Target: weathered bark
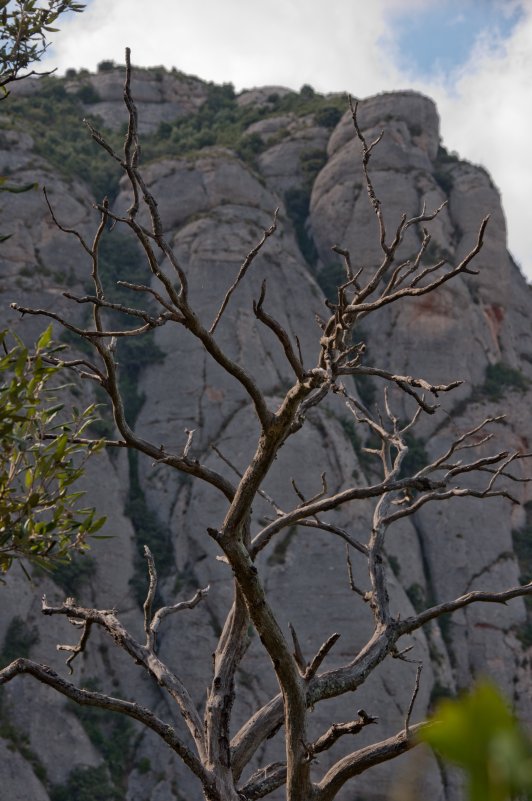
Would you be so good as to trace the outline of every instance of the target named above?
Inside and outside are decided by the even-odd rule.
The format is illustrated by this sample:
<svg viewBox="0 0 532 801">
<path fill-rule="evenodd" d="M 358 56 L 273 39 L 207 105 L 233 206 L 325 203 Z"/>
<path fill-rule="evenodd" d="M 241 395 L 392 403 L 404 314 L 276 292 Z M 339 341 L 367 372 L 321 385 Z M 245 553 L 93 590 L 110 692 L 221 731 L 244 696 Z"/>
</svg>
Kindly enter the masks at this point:
<svg viewBox="0 0 532 801">
<path fill-rule="evenodd" d="M 144 607 L 145 644 L 138 643 L 125 629 L 114 610 L 85 609 L 70 598 L 60 607 L 42 606 L 44 615 L 60 615 L 84 629 L 77 645 L 61 645 L 69 654 L 68 665 L 89 645 L 91 627 L 98 625 L 170 697 L 186 726 L 193 745 L 186 745 L 172 727 L 136 703 L 78 689 L 46 667 L 21 658 L 0 671 L 0 685 L 26 672 L 75 701 L 134 717 L 161 737 L 198 778 L 207 801 L 254 801 L 285 785 L 287 801 L 331 801 L 350 778 L 413 747 L 419 726 L 408 727 L 420 675 L 402 732 L 343 757 L 313 783 L 310 768 L 314 755 L 328 751 L 345 734 L 356 734 L 376 719 L 361 710 L 357 721 L 335 721 L 315 742 L 308 742 L 307 710 L 322 701 L 356 690 L 387 657 L 401 658 L 399 639 L 442 615 L 478 602 L 502 603 L 532 593 L 532 583 L 500 592 L 472 592 L 400 620 L 390 609 L 384 547 L 390 526 L 428 504 L 465 496 L 514 500 L 508 482 L 521 480 L 509 467 L 531 454 L 504 451 L 473 457 L 469 452 L 489 441 L 488 427 L 498 419 L 490 417 L 456 438 L 446 451 L 409 476 L 402 473 L 410 433 L 422 414 L 434 414 L 438 407 L 424 396 L 450 392 L 461 383 L 436 384 L 417 376 L 399 374 L 364 363 L 364 342 L 353 344 L 353 328 L 370 314 L 389 304 L 429 293 L 456 277 L 473 273 L 470 263 L 481 249 L 488 219 L 482 221 L 476 243 L 458 264 L 443 271 L 443 261 L 427 268 L 422 261 L 431 238 L 423 226 L 436 218 L 442 208 L 401 219 L 390 240 L 367 165 L 377 140 L 368 146 L 357 122 L 356 107 L 352 107 L 354 130 L 362 147 L 362 161 L 369 200 L 377 219 L 382 259 L 366 280 L 353 271 L 350 254 L 338 246 L 335 251 L 344 258 L 346 277 L 325 321 L 321 321 L 314 366 L 305 369 L 299 346 L 265 307 L 265 284 L 253 307 L 256 320 L 273 334 L 293 375 L 293 383 L 276 404 L 263 395 L 258 379 L 225 353 L 215 336 L 234 292 L 252 268 L 254 260 L 276 231 L 278 215 L 243 261 L 235 279 L 219 303 L 211 326 L 205 328 L 190 300 L 186 273 L 164 235 L 156 201 L 140 173 L 137 115 L 130 88 L 131 68 L 128 52 L 124 98 L 129 112 L 129 126 L 123 155 L 116 154 L 92 126 L 92 137 L 121 165 L 129 181 L 133 202 L 123 217 L 114 213 L 105 202 L 99 206 L 100 220 L 91 244 L 53 218 L 63 232 L 76 236 L 90 258 L 94 294 L 69 299 L 92 306 L 93 326 L 82 328 L 51 310 L 16 307 L 23 313 L 49 316 L 92 346 L 95 358 L 72 360 L 66 366 L 102 387 L 110 398 L 120 438 L 106 444 L 141 452 L 157 463 L 216 488 L 225 503 L 222 522 L 207 530 L 233 573 L 233 603 L 214 651 L 212 675 L 201 714 L 180 677 L 157 656 L 157 634 L 162 621 L 171 614 L 197 605 L 209 589 L 201 590 L 189 601 L 152 611 L 157 587 L 156 565 L 147 550 L 150 584 Z M 257 420 L 257 436 L 248 465 L 241 471 L 222 458 L 223 468 L 216 471 L 191 456 L 192 430 L 181 453 L 171 453 L 165 445 L 140 436 L 126 420 L 114 347 L 115 338 L 141 335 L 162 325 L 184 328 L 246 396 Z M 329 532 L 355 549 L 366 562 L 370 590 L 357 590 L 350 571 L 350 585 L 373 610 L 373 632 L 356 654 L 339 667 L 321 670 L 339 635 L 331 634 L 308 664 L 293 633 L 293 650 L 269 599 L 256 557 L 284 530 L 296 524 Z M 307 500 L 293 482 L 299 503 L 285 511 L 262 488 L 280 451 L 305 423 L 307 413 L 328 398 L 345 404 L 355 423 L 372 434 L 379 444 L 370 450 L 379 460 L 380 478 L 329 491 L 324 475 L 320 492 Z M 99 271 L 99 248 L 109 222 L 129 227 L 147 258 L 147 284 L 120 283 L 151 302 L 146 308 L 113 303 L 106 298 Z M 249 626 L 253 626 L 270 660 L 280 691 L 258 709 L 231 739 L 236 672 L 247 648 Z M 382 410 L 371 411 L 346 391 L 342 376 L 374 376 L 404 395 L 417 409 L 406 423 L 398 421 L 385 394 Z M 366 542 L 320 516 L 358 499 L 374 502 L 371 534 Z M 241 776 L 265 741 L 284 725 L 285 760 L 260 768 L 241 786 Z M 397 253 L 408 229 L 422 228 L 420 249 L 414 258 L 402 263 Z M 276 515 L 251 536 L 252 508 L 260 496 L 271 504 Z M 136 328 L 116 328 L 106 322 L 113 311 L 130 316 Z M 159 250 L 173 270 L 172 280 L 159 266 Z M 150 229 L 138 221 L 142 205 L 148 213 Z M 478 484 L 459 484 L 471 473 Z"/>
</svg>

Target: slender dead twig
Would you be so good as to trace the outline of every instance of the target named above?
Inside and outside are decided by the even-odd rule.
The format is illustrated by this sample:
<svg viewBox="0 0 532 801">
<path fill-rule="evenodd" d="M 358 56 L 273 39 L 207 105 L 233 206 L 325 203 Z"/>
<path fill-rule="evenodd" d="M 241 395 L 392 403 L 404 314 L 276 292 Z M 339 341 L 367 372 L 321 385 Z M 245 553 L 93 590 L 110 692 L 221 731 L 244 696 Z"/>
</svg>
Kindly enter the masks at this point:
<svg viewBox="0 0 532 801">
<path fill-rule="evenodd" d="M 57 644 L 57 650 L 69 652 L 72 654 L 66 659 L 66 664 L 69 670 L 71 676 L 73 673 L 72 662 L 78 654 L 84 652 L 86 646 L 90 635 L 92 623 L 91 621 L 85 621 L 82 625 L 82 630 L 81 637 L 77 645 Z"/>
<path fill-rule="evenodd" d="M 241 266 L 237 275 L 233 283 L 227 291 L 225 296 L 209 330 L 209 334 L 213 334 L 226 308 L 233 293 L 246 274 L 253 261 L 258 254 L 269 237 L 273 235 L 277 228 L 277 219 L 279 208 L 276 208 L 274 212 L 273 223 L 268 229 L 265 229 L 262 237 L 255 247 L 249 252 Z"/>
<path fill-rule="evenodd" d="M 423 668 L 422 662 L 417 665 L 416 672 L 415 683 L 414 688 L 409 704 L 405 718 L 405 722 L 404 729 L 405 737 L 408 737 L 410 720 L 416 698 L 419 691 L 421 673 Z"/>
</svg>

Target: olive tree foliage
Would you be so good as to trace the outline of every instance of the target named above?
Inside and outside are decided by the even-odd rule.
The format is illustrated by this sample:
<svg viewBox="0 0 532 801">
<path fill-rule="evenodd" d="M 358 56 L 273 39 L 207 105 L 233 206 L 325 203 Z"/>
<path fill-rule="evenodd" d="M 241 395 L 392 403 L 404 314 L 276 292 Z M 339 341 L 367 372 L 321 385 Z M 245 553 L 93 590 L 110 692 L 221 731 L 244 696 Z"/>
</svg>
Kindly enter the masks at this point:
<svg viewBox="0 0 532 801">
<path fill-rule="evenodd" d="M 47 49 L 46 34 L 52 32 L 57 32 L 56 28 L 51 27 L 61 14 L 68 10 L 79 12 L 83 10 L 84 5 L 70 0 L 48 0 L 44 5 L 33 0 L 0 0 L 0 101 L 5 100 L 9 94 L 8 85 L 32 75 L 50 73 L 39 73 L 29 69 L 30 65 L 39 60 Z M 6 185 L 6 177 L 0 175 L 0 192 L 17 193 L 28 191 L 37 186 L 33 183 L 17 186 Z M 0 243 L 10 238 L 11 234 L 0 234 Z"/>
<path fill-rule="evenodd" d="M 84 494 L 72 486 L 82 476 L 87 457 L 101 446 L 98 442 L 81 444 L 74 442 L 94 419 L 95 406 L 61 419 L 63 407 L 57 400 L 54 382 L 60 372 L 57 364 L 62 347 L 53 344 L 51 326 L 41 336 L 32 350 L 6 330 L 0 332 L 0 577 L 17 560 L 25 570 L 25 562 L 47 568 L 60 561 L 68 560 L 73 551 L 87 549 L 86 537 L 97 532 L 103 523 L 103 518 L 97 518 L 94 509 L 86 508 L 79 502 Z M 69 0 L 49 0 L 39 3 L 34 0 L 4 0 L 0 5 L 0 99 L 8 97 L 8 84 L 35 74 L 29 67 L 41 58 L 47 48 L 46 35 L 56 31 L 54 24 L 65 11 L 81 12 L 85 5 Z M 0 192 L 21 193 L 36 187 L 33 183 L 17 186 L 7 185 L 5 177 L 0 177 Z M 0 242 L 6 241 L 12 234 L 0 234 Z"/>
<path fill-rule="evenodd" d="M 63 404 L 57 402 L 57 389 L 54 385 L 59 373 L 59 367 L 50 363 L 52 359 L 57 362 L 59 346 L 53 346 L 51 326 L 40 337 L 33 351 L 5 332 L 0 332 L 0 347 L 4 348 L 0 360 L 0 441 L 2 450 L 0 461 L 0 576 L 8 570 L 15 560 L 48 568 L 59 561 L 67 560 L 73 551 L 87 549 L 87 536 L 97 533 L 105 518 L 97 518 L 94 509 L 84 507 L 80 502 L 84 493 L 73 487 L 83 473 L 87 458 L 104 443 L 95 441 L 89 445 L 75 443 L 94 418 L 95 407 L 91 406 L 82 412 L 74 409 L 67 420 L 61 418 Z"/>
<path fill-rule="evenodd" d="M 199 309 L 193 309 L 186 272 L 164 235 L 157 204 L 140 171 L 137 114 L 130 88 L 130 54 L 127 50 L 124 98 L 130 115 L 123 153 L 116 153 L 96 129 L 90 128 L 94 140 L 119 162 L 131 187 L 132 201 L 128 211 L 115 215 L 106 200 L 96 206 L 101 217 L 92 242 L 51 215 L 60 229 L 76 237 L 91 261 L 92 294 L 65 296 L 92 309 L 91 322 L 84 327 L 51 310 L 13 306 L 23 313 L 48 317 L 78 336 L 93 353 L 63 363 L 103 389 L 110 399 L 119 437 L 107 445 L 138 451 L 153 462 L 218 490 L 226 505 L 223 519 L 213 519 L 207 531 L 232 571 L 234 599 L 214 651 L 210 684 L 200 707 L 193 700 L 181 677 L 158 656 L 157 633 L 174 613 L 201 604 L 209 588 L 199 589 L 192 599 L 156 609 L 157 565 L 146 547 L 149 587 L 144 604 L 144 637 L 140 641 L 124 627 L 116 610 L 82 607 L 73 597 L 56 607 L 43 600 L 43 615 L 64 617 L 82 632 L 78 644 L 58 646 L 68 652 L 68 667 L 90 644 L 90 631 L 99 626 L 166 695 L 181 719 L 180 726 L 132 700 L 81 688 L 48 667 L 22 657 L 0 670 L 0 685 L 26 673 L 80 704 L 102 708 L 134 718 L 160 737 L 197 778 L 207 801 L 254 801 L 282 787 L 288 801 L 331 801 L 351 778 L 414 747 L 421 724 L 409 725 L 415 691 L 402 729 L 394 735 L 352 751 L 322 771 L 314 759 L 347 734 L 355 734 L 376 721 L 362 709 L 354 720 L 335 721 L 315 739 L 309 736 L 308 714 L 320 702 L 357 690 L 386 657 L 406 658 L 407 636 L 441 616 L 478 602 L 501 603 L 532 593 L 532 583 L 498 592 L 473 591 L 402 618 L 394 613 L 389 598 L 384 548 L 386 536 L 392 525 L 430 503 L 451 502 L 455 497 L 473 496 L 481 500 L 501 496 L 514 503 L 509 487 L 521 478 L 515 466 L 527 453 L 489 450 L 491 417 L 464 431 L 433 460 L 410 473 L 405 468 L 410 433 L 421 415 L 437 412 L 436 396 L 452 391 L 460 382 L 436 385 L 420 377 L 396 374 L 369 362 L 357 333 L 360 322 L 385 306 L 430 293 L 459 276 L 473 275 L 472 261 L 481 249 L 488 219 L 482 221 L 475 246 L 458 264 L 426 263 L 430 235 L 425 227 L 442 209 L 402 218 L 389 234 L 368 166 L 378 140 L 368 144 L 358 124 L 356 106 L 351 107 L 354 132 L 360 143 L 367 194 L 378 223 L 382 260 L 374 270 L 354 270 L 350 253 L 336 246 L 345 269 L 345 280 L 317 330 L 315 364 L 304 364 L 300 349 L 267 306 L 265 285 L 253 306 L 257 325 L 267 327 L 275 336 L 294 379 L 278 403 L 265 398 L 254 375 L 232 359 L 217 341 L 217 326 L 258 253 L 275 234 L 278 215 L 246 258 L 211 322 L 203 323 Z M 245 394 L 256 416 L 257 436 L 251 460 L 240 473 L 225 461 L 215 470 L 194 457 L 191 431 L 181 452 L 140 435 L 127 420 L 120 390 L 116 344 L 120 338 L 141 336 L 161 326 L 184 328 Z M 374 629 L 366 643 L 337 667 L 327 667 L 327 658 L 339 638 L 333 632 L 310 659 L 303 655 L 295 630 L 288 635 L 277 618 L 265 587 L 267 567 L 257 567 L 257 555 L 274 544 L 278 535 L 296 524 L 320 529 L 346 542 L 352 555 L 366 563 L 368 591 L 352 587 L 371 611 Z M 358 478 L 341 491 L 331 491 L 324 479 L 322 490 L 311 499 L 300 494 L 293 508 L 283 509 L 261 489 L 277 455 L 305 425 L 308 413 L 327 399 L 345 404 L 355 424 L 370 432 L 380 476 L 369 484 Z M 99 248 L 109 226 L 125 226 L 134 234 L 146 258 L 146 282 L 119 281 L 132 295 L 130 304 L 113 302 L 106 294 L 99 269 Z M 256 631 L 276 677 L 279 691 L 238 728 L 234 721 L 235 674 L 247 648 L 250 629 Z M 366 542 L 336 525 L 329 512 L 355 500 L 373 500 L 373 521 Z M 345 376 L 374 376 L 387 387 L 377 410 L 369 410 L 346 388 Z M 259 755 L 268 738 L 278 731 L 284 736 L 285 759 L 262 766 L 243 780 L 244 771 Z M 387 389 L 406 394 L 416 410 L 405 423 L 395 416 Z M 420 246 L 416 256 L 405 262 L 397 258 L 398 250 L 408 229 L 420 229 Z M 252 515 L 260 495 L 271 503 L 274 513 L 266 523 Z M 130 319 L 129 327 L 109 324 L 116 311 Z M 163 260 L 171 267 L 171 275 L 159 266 Z M 140 222 L 142 209 L 150 223 Z"/>
<path fill-rule="evenodd" d="M 31 65 L 40 60 L 49 45 L 46 40 L 47 34 L 56 32 L 58 28 L 52 27 L 59 17 L 67 11 L 82 12 L 86 5 L 70 0 L 48 0 L 41 2 L 34 0 L 0 0 L 0 101 L 5 100 L 9 94 L 8 85 L 33 75 L 48 74 L 29 69 Z M 0 192 L 17 193 L 28 191 L 36 187 L 36 183 L 29 183 L 19 186 L 7 185 L 5 176 L 0 176 Z M 0 234 L 0 243 L 10 238 L 11 234 Z"/>
<path fill-rule="evenodd" d="M 5 99 L 9 93 L 7 86 L 11 83 L 39 73 L 29 68 L 43 56 L 47 48 L 46 38 L 49 33 L 55 33 L 58 29 L 54 26 L 60 16 L 68 11 L 77 12 L 83 11 L 85 4 L 70 0 L 17 0 L 0 0 L 0 99 Z"/>
</svg>

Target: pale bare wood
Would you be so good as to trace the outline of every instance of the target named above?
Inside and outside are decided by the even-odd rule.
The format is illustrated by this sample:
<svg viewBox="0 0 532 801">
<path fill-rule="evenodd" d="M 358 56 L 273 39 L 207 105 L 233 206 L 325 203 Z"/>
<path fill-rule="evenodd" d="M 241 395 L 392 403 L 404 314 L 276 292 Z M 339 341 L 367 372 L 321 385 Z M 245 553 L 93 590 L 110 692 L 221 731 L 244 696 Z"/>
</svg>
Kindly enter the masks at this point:
<svg viewBox="0 0 532 801">
<path fill-rule="evenodd" d="M 87 647 L 90 629 L 98 624 L 176 703 L 192 737 L 193 747 L 185 746 L 172 728 L 136 704 L 77 689 L 45 667 L 20 659 L 0 671 L 0 685 L 25 672 L 77 701 L 135 717 L 158 734 L 199 778 L 207 801 L 253 801 L 284 785 L 287 801 L 331 801 L 350 778 L 413 747 L 419 726 L 410 726 L 410 716 L 419 685 L 418 674 L 402 732 L 339 759 L 318 782 L 311 779 L 310 764 L 317 752 L 328 750 L 342 736 L 355 733 L 377 720 L 360 709 L 358 721 L 335 722 L 313 743 L 307 737 L 308 709 L 321 701 L 356 690 L 386 657 L 403 657 L 411 645 L 399 650 L 398 641 L 432 620 L 473 603 L 502 603 L 532 593 L 532 583 L 497 593 L 474 591 L 401 620 L 390 606 L 384 547 L 388 529 L 400 518 L 415 514 L 426 503 L 466 497 L 514 499 L 503 480 L 528 481 L 508 469 L 531 455 L 499 450 L 458 459 L 457 453 L 489 445 L 493 436 L 484 429 L 498 418 L 490 418 L 456 437 L 447 450 L 414 474 L 399 478 L 409 448 L 406 436 L 423 414 L 434 414 L 438 407 L 424 398 L 450 392 L 461 383 L 435 384 L 421 377 L 397 374 L 365 363 L 365 342 L 352 342 L 353 327 L 366 316 L 391 303 L 432 292 L 457 276 L 475 273 L 469 265 L 482 247 L 488 218 L 482 221 L 475 244 L 460 262 L 443 272 L 444 261 L 424 265 L 431 234 L 425 224 L 435 219 L 445 206 L 400 219 L 389 238 L 380 199 L 376 195 L 368 165 L 382 135 L 368 145 L 358 122 L 356 105 L 351 104 L 354 132 L 362 147 L 362 165 L 369 201 L 377 219 L 382 259 L 376 267 L 354 270 L 349 252 L 337 245 L 333 249 L 343 260 L 346 279 L 337 292 L 337 303 L 327 303 L 328 317 L 319 321 L 316 365 L 304 367 L 298 339 L 295 348 L 280 322 L 264 310 L 265 284 L 253 307 L 257 319 L 275 334 L 293 376 L 293 385 L 275 402 L 265 399 L 256 376 L 228 356 L 213 335 L 234 294 L 268 238 L 276 233 L 277 217 L 244 259 L 233 283 L 222 298 L 210 329 L 204 327 L 189 298 L 187 274 L 166 238 L 156 200 L 140 171 L 137 110 L 131 92 L 131 57 L 127 49 L 124 100 L 130 117 L 123 155 L 118 155 L 94 126 L 89 126 L 94 141 L 122 166 L 131 190 L 131 205 L 123 215 L 114 214 L 105 198 L 97 207 L 100 218 L 91 244 L 75 230 L 62 226 L 49 205 L 53 221 L 64 233 L 76 236 L 90 259 L 94 293 L 80 296 L 65 292 L 66 299 L 93 307 L 93 327 L 82 328 L 53 311 L 16 306 L 21 313 L 49 317 L 94 347 L 99 360 L 71 359 L 66 365 L 99 382 L 110 398 L 120 438 L 107 444 L 137 450 L 159 465 L 183 472 L 220 490 L 225 500 L 225 515 L 207 531 L 222 552 L 217 556 L 232 568 L 234 600 L 214 649 L 212 677 L 200 712 L 180 678 L 156 655 L 156 636 L 163 618 L 199 604 L 209 588 L 198 590 L 192 598 L 153 611 L 157 584 L 156 564 L 147 549 L 149 587 L 144 606 L 145 645 L 138 643 L 122 626 L 115 610 L 86 609 L 70 599 L 58 608 L 43 604 L 44 615 L 63 615 L 82 632 L 78 644 L 58 646 L 69 653 L 68 666 Z M 184 327 L 237 385 L 253 405 L 259 431 L 249 463 L 240 471 L 212 444 L 223 465 L 218 472 L 191 456 L 194 430 L 186 430 L 186 443 L 178 454 L 139 435 L 126 420 L 115 358 L 115 338 L 137 336 L 166 324 Z M 345 541 L 367 561 L 368 592 L 355 588 L 349 556 L 350 586 L 369 604 L 375 621 L 370 638 L 350 660 L 319 673 L 339 636 L 331 634 L 307 663 L 293 627 L 291 643 L 269 600 L 256 558 L 278 533 L 293 525 L 323 530 Z M 281 449 L 305 423 L 307 414 L 326 399 L 338 396 L 356 423 L 374 434 L 380 444 L 371 449 L 380 475 L 330 492 L 323 474 L 321 490 L 307 499 L 293 481 L 298 506 L 285 512 L 262 487 Z M 118 282 L 130 291 L 148 296 L 156 311 L 106 299 L 99 271 L 99 248 L 109 223 L 128 226 L 147 260 L 147 283 Z M 236 675 L 253 629 L 257 633 L 278 681 L 279 692 L 251 715 L 230 742 Z M 415 400 L 416 410 L 405 424 L 400 422 L 386 389 L 382 411 L 366 409 L 341 383 L 344 375 L 369 375 Z M 374 500 L 371 530 L 366 544 L 325 517 L 354 500 Z M 259 768 L 242 787 L 239 783 L 242 774 L 264 742 L 283 727 L 286 760 Z M 276 516 L 252 537 L 253 506 L 261 496 L 273 507 Z M 420 229 L 421 243 L 415 256 L 405 261 L 397 256 L 406 232 L 412 227 Z M 102 313 L 107 310 L 128 315 L 137 327 L 116 330 L 103 324 Z M 480 489 L 456 483 L 470 474 L 485 479 Z M 160 266 L 161 253 L 172 269 L 172 279 Z M 137 221 L 142 208 L 148 214 L 148 227 Z"/>
</svg>

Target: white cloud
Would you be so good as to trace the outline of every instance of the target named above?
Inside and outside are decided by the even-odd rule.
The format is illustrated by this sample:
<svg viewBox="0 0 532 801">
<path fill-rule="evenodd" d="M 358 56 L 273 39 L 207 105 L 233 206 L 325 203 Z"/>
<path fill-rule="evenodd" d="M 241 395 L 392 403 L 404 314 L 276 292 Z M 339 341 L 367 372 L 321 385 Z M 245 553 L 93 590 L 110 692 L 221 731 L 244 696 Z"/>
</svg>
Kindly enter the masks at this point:
<svg viewBox="0 0 532 801">
<path fill-rule="evenodd" d="M 416 86 L 435 98 L 440 112 L 443 139 L 448 148 L 457 150 L 461 156 L 486 167 L 500 190 L 507 219 L 510 249 L 527 274 L 532 278 L 532 227 L 530 221 L 530 185 L 532 181 L 532 149 L 530 145 L 530 132 L 532 125 L 532 10 L 529 6 L 512 36 L 506 41 L 485 37 L 479 40 L 467 63 L 456 72 L 453 85 L 413 81 Z"/>
<path fill-rule="evenodd" d="M 326 3 L 321 0 L 270 0 L 266 3 L 253 0 L 184 0 L 152 0 L 149 6 L 142 0 L 92 0 L 87 10 L 65 22 L 47 58 L 61 70 L 80 65 L 94 69 L 99 61 L 109 58 L 122 62 L 125 45 L 131 47 L 134 62 L 142 66 L 165 64 L 217 81 L 232 81 L 238 88 L 265 83 L 280 83 L 296 88 L 308 82 L 323 90 L 363 87 L 364 93 L 378 91 L 390 83 L 393 72 L 376 44 L 385 27 L 383 3 L 373 3 L 365 7 L 347 0 L 336 0 Z"/>
<path fill-rule="evenodd" d="M 73 66 L 94 69 L 99 62 L 108 58 L 122 63 L 125 45 L 132 47 L 133 62 L 141 66 L 165 64 L 216 82 L 232 81 L 237 88 L 276 83 L 298 89 L 305 82 L 322 91 L 349 91 L 363 97 L 383 90 L 413 87 L 433 96 L 439 107 L 445 144 L 467 159 L 484 164 L 501 190 L 510 233 L 510 249 L 532 277 L 532 234 L 527 201 L 528 185 L 532 180 L 530 133 L 532 118 L 532 10 L 528 1 L 520 22 L 509 40 L 502 42 L 493 37 L 480 39 L 466 66 L 449 77 L 431 81 L 399 71 L 393 25 L 394 16 L 399 11 L 427 8 L 427 0 L 378 0 L 364 4 L 348 0 L 223 0 L 150 0 L 92 0 L 85 12 L 64 22 L 46 61 L 62 70 Z M 504 0 L 514 10 L 518 0 Z"/>
</svg>

